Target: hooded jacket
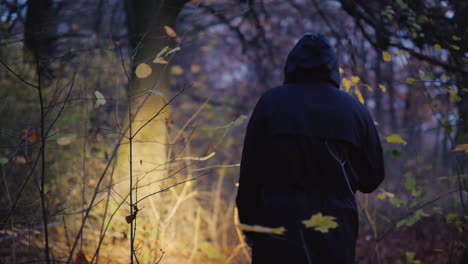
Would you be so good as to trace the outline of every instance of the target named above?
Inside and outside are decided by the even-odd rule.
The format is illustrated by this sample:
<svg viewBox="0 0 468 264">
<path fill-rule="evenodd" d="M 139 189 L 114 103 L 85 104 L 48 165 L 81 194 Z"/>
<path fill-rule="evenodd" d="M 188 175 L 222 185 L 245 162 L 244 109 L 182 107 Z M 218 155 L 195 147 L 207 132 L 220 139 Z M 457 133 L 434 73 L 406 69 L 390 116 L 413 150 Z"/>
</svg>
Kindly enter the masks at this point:
<svg viewBox="0 0 468 264">
<path fill-rule="evenodd" d="M 253 263 L 310 263 L 354 263 L 355 246 L 358 230 L 358 216 L 354 193 L 358 190 L 365 193 L 374 191 L 384 179 L 384 167 L 382 150 L 378 134 L 371 117 L 365 106 L 347 93 L 339 89 L 340 79 L 337 57 L 333 49 L 323 35 L 305 35 L 296 45 L 288 56 L 285 66 L 285 80 L 283 85 L 271 89 L 261 96 L 249 121 L 245 137 L 241 163 L 239 185 L 236 201 L 241 223 L 273 227 L 284 226 L 288 231 L 282 236 L 254 233 L 245 233 L 252 246 Z M 338 227 L 326 233 L 304 228 L 301 222 L 318 213 L 335 217 Z"/>
</svg>

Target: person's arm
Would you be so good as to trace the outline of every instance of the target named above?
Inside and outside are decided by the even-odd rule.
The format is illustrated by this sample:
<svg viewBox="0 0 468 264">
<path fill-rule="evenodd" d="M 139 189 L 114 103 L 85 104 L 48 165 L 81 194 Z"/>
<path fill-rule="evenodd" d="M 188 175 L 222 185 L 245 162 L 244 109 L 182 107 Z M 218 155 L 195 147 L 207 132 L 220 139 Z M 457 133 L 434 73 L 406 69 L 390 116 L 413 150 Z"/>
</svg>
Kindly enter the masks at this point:
<svg viewBox="0 0 468 264">
<path fill-rule="evenodd" d="M 261 99 L 257 104 L 249 121 L 245 137 L 241 161 L 240 170 L 239 186 L 236 200 L 236 204 L 238 209 L 240 222 L 244 224 L 252 225 L 256 225 L 256 212 L 261 195 L 261 180 L 263 171 L 262 166 L 264 157 L 265 141 L 267 136 L 265 126 L 265 122 L 261 107 Z"/>
<path fill-rule="evenodd" d="M 366 127 L 366 135 L 363 141 L 362 151 L 361 162 L 359 170 L 359 179 L 358 190 L 364 193 L 369 193 L 375 190 L 381 183 L 384 179 L 385 175 L 383 153 L 378 133 L 370 114 L 366 111 L 367 118 Z"/>
</svg>

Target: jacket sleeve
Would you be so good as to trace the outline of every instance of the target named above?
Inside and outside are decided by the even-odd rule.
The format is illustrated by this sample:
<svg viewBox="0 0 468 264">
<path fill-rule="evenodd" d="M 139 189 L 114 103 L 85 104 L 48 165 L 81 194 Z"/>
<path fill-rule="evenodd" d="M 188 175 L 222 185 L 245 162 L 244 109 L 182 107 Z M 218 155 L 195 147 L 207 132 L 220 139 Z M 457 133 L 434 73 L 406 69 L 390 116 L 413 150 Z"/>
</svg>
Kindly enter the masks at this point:
<svg viewBox="0 0 468 264">
<path fill-rule="evenodd" d="M 377 130 L 372 119 L 370 115 L 366 109 L 366 127 L 365 136 L 363 141 L 363 145 L 361 151 L 361 162 L 359 170 L 359 177 L 358 190 L 364 193 L 369 193 L 375 190 L 381 183 L 384 179 L 385 175 L 383 153 L 381 144 Z"/>
<path fill-rule="evenodd" d="M 248 124 L 243 147 L 240 169 L 240 173 L 238 191 L 236 200 L 236 204 L 238 209 L 240 222 L 244 224 L 253 225 L 256 223 L 256 212 L 261 196 L 261 181 L 264 165 L 265 143 L 267 134 L 264 114 L 261 105 L 261 98 L 253 112 Z"/>
</svg>

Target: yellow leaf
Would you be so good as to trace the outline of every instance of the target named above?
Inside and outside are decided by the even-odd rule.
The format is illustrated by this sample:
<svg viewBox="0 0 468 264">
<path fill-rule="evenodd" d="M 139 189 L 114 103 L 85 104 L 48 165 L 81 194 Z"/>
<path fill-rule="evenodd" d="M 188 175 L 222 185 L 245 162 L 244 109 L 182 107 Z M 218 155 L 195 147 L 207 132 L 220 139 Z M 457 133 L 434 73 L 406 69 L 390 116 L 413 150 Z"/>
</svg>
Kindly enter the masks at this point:
<svg viewBox="0 0 468 264">
<path fill-rule="evenodd" d="M 196 73 L 200 72 L 201 67 L 199 66 L 201 65 L 196 64 L 192 64 L 190 68 L 191 72 Z"/>
<path fill-rule="evenodd" d="M 324 233 L 330 232 L 329 231 L 329 229 L 333 229 L 338 227 L 338 223 L 336 223 L 335 218 L 336 217 L 330 216 L 323 216 L 321 212 L 311 216 L 311 218 L 307 220 L 303 220 L 302 223 L 308 228 L 314 228 L 314 230 Z"/>
<path fill-rule="evenodd" d="M 152 70 L 151 66 L 145 63 L 142 63 L 138 65 L 135 71 L 136 76 L 141 79 L 148 77 L 152 72 Z"/>
<path fill-rule="evenodd" d="M 384 85 L 380 84 L 378 86 L 382 92 L 386 92 L 387 89 Z"/>
<path fill-rule="evenodd" d="M 384 199 L 388 197 L 389 198 L 393 198 L 396 196 L 393 193 L 384 191 L 385 190 L 381 190 L 381 191 L 378 195 L 377 197 L 380 199 L 384 200 Z"/>
<path fill-rule="evenodd" d="M 460 51 L 460 46 L 456 45 L 450 45 L 451 48 L 458 51 L 459 49 Z"/>
<path fill-rule="evenodd" d="M 387 62 L 391 61 L 391 57 L 390 53 L 389 53 L 385 51 L 383 51 L 382 54 L 383 60 Z"/>
<path fill-rule="evenodd" d="M 441 50 L 441 46 L 439 44 L 435 44 L 434 47 L 436 50 L 440 51 Z"/>
<path fill-rule="evenodd" d="M 349 92 L 349 91 L 351 87 L 351 82 L 346 78 L 342 78 L 342 83 L 345 91 L 348 92 Z"/>
<path fill-rule="evenodd" d="M 460 151 L 466 152 L 464 153 L 468 153 L 468 144 L 462 144 L 457 146 L 451 151 L 457 152 Z"/>
<path fill-rule="evenodd" d="M 374 90 L 370 85 L 366 84 L 364 86 L 371 92 L 375 91 Z"/>
<path fill-rule="evenodd" d="M 160 57 L 164 55 L 167 51 L 169 48 L 168 46 L 165 46 L 156 56 L 155 60 Z"/>
<path fill-rule="evenodd" d="M 453 34 L 452 39 L 455 41 L 460 41 L 461 39 L 461 37 L 454 35 Z"/>
<path fill-rule="evenodd" d="M 406 83 L 411 84 L 413 84 L 415 81 L 415 79 L 410 77 L 406 79 Z"/>
<path fill-rule="evenodd" d="M 363 97 L 359 89 L 355 89 L 354 92 L 359 101 L 363 104 L 365 103 L 363 102 L 365 102 Z"/>
<path fill-rule="evenodd" d="M 158 57 L 154 59 L 153 62 L 153 63 L 160 64 L 168 64 L 168 60 L 167 62 L 165 59 Z"/>
<path fill-rule="evenodd" d="M 283 226 L 274 228 L 261 226 L 259 225 L 252 225 L 254 226 L 244 224 L 240 224 L 239 223 L 238 228 L 242 230 L 247 231 L 262 233 L 269 233 L 273 234 L 282 235 L 286 232 L 285 226 L 284 228 Z"/>
<path fill-rule="evenodd" d="M 419 76 L 421 80 L 427 80 L 427 77 L 425 75 L 421 75 Z"/>
<path fill-rule="evenodd" d="M 339 69 L 339 73 L 344 73 L 344 71 L 340 66 Z"/>
<path fill-rule="evenodd" d="M 441 80 L 442 79 L 446 81 L 450 79 L 450 77 L 445 74 L 442 74 L 441 76 Z"/>
<path fill-rule="evenodd" d="M 387 142 L 392 143 L 396 143 L 406 145 L 407 143 L 402 137 L 396 134 L 392 134 L 392 135 L 386 137 Z"/>
<path fill-rule="evenodd" d="M 170 27 L 166 25 L 165 27 L 164 25 L 164 29 L 166 33 L 169 37 L 175 38 L 177 37 L 177 33 Z"/>
<path fill-rule="evenodd" d="M 170 71 L 171 73 L 171 74 L 175 75 L 179 75 L 183 74 L 184 70 L 182 69 L 183 68 L 177 65 L 174 66 L 172 66 Z"/>
<path fill-rule="evenodd" d="M 357 76 L 351 76 L 351 81 L 353 85 L 356 85 L 360 80 L 361 79 Z"/>
</svg>

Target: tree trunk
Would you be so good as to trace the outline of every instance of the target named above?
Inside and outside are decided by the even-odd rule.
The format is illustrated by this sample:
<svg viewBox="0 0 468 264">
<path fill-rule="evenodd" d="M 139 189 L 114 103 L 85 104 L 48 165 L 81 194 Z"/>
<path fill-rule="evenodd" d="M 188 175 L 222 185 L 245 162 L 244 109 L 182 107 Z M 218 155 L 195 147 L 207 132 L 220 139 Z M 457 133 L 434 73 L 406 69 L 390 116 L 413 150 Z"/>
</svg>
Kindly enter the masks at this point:
<svg viewBox="0 0 468 264">
<path fill-rule="evenodd" d="M 158 52 L 166 46 L 175 45 L 175 40 L 167 35 L 164 30 L 164 26 L 175 27 L 177 16 L 186 1 L 166 1 L 144 0 L 135 1 L 127 0 L 126 6 L 129 35 L 132 50 L 130 54 L 135 54 L 131 67 L 131 93 L 136 96 L 132 99 L 131 108 L 133 114 L 141 107 L 132 124 L 133 134 L 156 114 L 164 105 L 163 98 L 156 94 L 144 92 L 150 90 L 161 91 L 166 96 L 165 101 L 169 99 L 170 95 L 169 82 L 169 73 L 165 65 L 153 64 L 152 61 Z M 139 186 L 138 193 L 139 198 L 155 191 L 154 186 L 161 186 L 156 182 L 165 176 L 166 170 L 167 152 L 166 154 L 167 134 L 165 119 L 168 114 L 167 109 L 148 124 L 133 138 L 132 156 L 133 170 L 133 184 Z M 124 197 L 128 193 L 129 165 L 129 141 L 125 140 L 119 150 L 118 177 L 125 180 L 118 189 Z M 152 67 L 152 74 L 146 78 L 140 79 L 135 76 L 135 67 L 144 62 Z M 143 99 L 149 94 L 147 99 L 143 104 Z M 128 120 L 128 115 L 124 117 Z"/>
</svg>

